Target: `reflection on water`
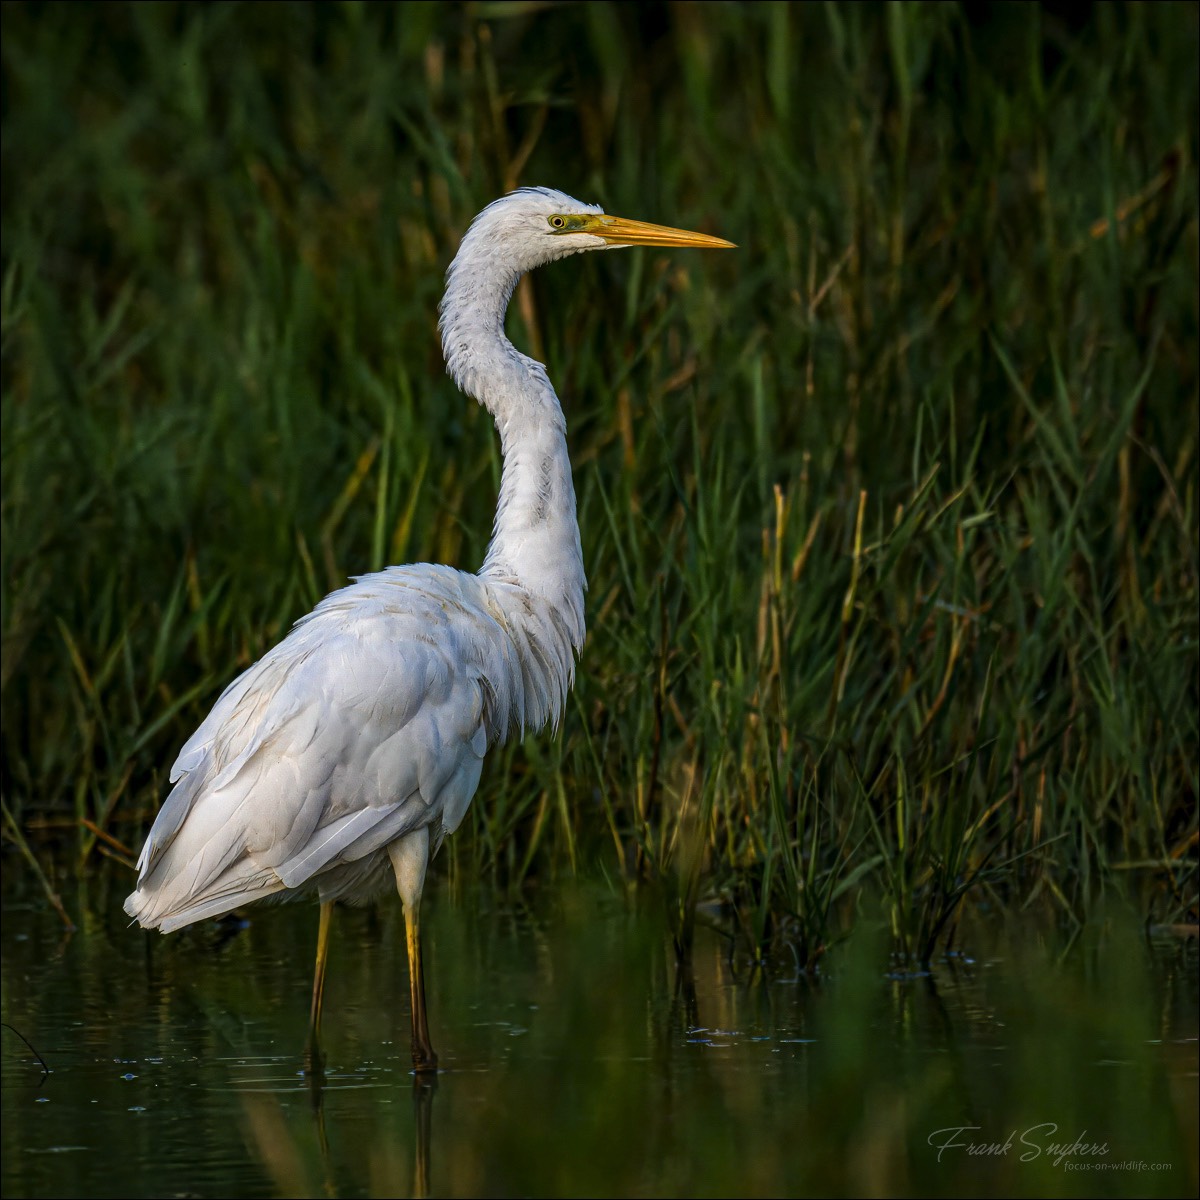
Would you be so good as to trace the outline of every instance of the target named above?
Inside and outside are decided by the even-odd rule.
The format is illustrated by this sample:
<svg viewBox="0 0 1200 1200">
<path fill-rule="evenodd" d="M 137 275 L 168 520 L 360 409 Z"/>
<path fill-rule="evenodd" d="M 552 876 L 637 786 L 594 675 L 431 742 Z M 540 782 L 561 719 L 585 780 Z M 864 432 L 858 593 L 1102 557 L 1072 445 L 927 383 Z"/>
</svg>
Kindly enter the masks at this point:
<svg viewBox="0 0 1200 1200">
<path fill-rule="evenodd" d="M 1057 955 L 1032 937 L 981 936 L 978 954 L 947 958 L 929 976 L 887 971 L 882 945 L 864 933 L 833 955 L 821 979 L 744 971 L 715 932 L 699 932 L 692 978 L 677 975 L 662 918 L 602 891 L 578 890 L 524 909 L 495 901 L 426 904 L 431 1025 L 443 1069 L 430 1086 L 415 1085 L 410 1065 L 403 925 L 398 906 L 337 913 L 327 989 L 322 1078 L 303 1070 L 316 907 L 257 910 L 242 928 L 211 925 L 166 939 L 128 929 L 114 899 L 67 939 L 35 900 L 9 896 L 3 930 L 3 1018 L 48 1061 L 48 1079 L 18 1035 L 3 1029 L 3 1194 L 8 1195 L 775 1195 L 779 1194 L 1194 1195 L 1196 1184 L 1196 943 L 1173 940 L 1157 948 L 1112 928 Z"/>
</svg>

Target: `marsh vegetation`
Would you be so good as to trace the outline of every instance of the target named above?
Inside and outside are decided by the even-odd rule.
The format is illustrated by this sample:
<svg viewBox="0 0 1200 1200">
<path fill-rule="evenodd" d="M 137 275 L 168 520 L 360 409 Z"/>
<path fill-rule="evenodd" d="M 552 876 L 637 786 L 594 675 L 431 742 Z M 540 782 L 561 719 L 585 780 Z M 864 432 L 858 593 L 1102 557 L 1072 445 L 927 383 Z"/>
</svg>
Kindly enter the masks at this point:
<svg viewBox="0 0 1200 1200">
<path fill-rule="evenodd" d="M 1071 26 L 1051 9 L 769 5 L 406 6 L 6 7 L 3 223 L 3 782 L 7 829 L 61 886 L 140 843 L 175 751 L 223 687 L 329 590 L 389 562 L 430 559 L 475 568 L 490 529 L 499 455 L 490 422 L 443 377 L 434 325 L 443 268 L 479 204 L 520 182 L 549 182 L 626 214 L 722 232 L 743 248 L 720 260 L 645 252 L 553 267 L 522 288 L 510 333 L 547 363 L 568 407 L 590 591 L 590 634 L 573 703 L 558 739 L 512 747 L 490 764 L 477 803 L 440 863 L 445 888 L 485 879 L 504 889 L 595 870 L 656 888 L 684 946 L 698 899 L 726 902 L 752 955 L 786 944 L 808 964 L 848 927 L 868 884 L 901 952 L 926 960 L 969 897 L 1017 907 L 1041 897 L 1072 927 L 1115 882 L 1134 891 L 1149 921 L 1195 920 L 1197 740 L 1197 371 L 1196 10 L 1190 6 L 1097 7 Z"/>
</svg>

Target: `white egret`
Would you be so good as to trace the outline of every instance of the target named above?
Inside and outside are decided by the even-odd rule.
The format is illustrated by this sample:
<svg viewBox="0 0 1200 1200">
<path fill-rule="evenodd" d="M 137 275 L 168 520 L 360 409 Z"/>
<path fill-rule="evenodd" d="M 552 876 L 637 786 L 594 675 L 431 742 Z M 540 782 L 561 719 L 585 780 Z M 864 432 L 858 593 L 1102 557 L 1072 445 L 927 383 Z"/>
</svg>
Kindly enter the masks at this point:
<svg viewBox="0 0 1200 1200">
<path fill-rule="evenodd" d="M 138 860 L 139 880 L 124 909 L 145 927 L 169 932 L 266 897 L 316 893 L 321 905 L 311 1020 L 312 1045 L 317 1043 L 332 904 L 338 900 L 365 902 L 394 883 L 403 899 L 412 1008 L 412 1060 L 417 1072 L 436 1069 L 425 1004 L 420 935 L 420 904 L 427 866 L 446 835 L 457 829 L 476 789 L 486 751 L 509 737 L 559 721 L 584 636 L 584 572 L 563 412 L 543 365 L 519 352 L 504 335 L 505 310 L 520 276 L 536 267 L 582 251 L 624 246 L 730 247 L 724 239 L 613 217 L 550 188 L 525 188 L 494 201 L 475 218 L 448 270 L 439 324 L 448 371 L 460 388 L 492 413 L 501 439 L 504 466 L 492 537 L 478 575 L 431 563 L 390 567 L 329 595 L 274 648 L 227 687 L 171 768 L 173 788 L 157 816 Z"/>
</svg>

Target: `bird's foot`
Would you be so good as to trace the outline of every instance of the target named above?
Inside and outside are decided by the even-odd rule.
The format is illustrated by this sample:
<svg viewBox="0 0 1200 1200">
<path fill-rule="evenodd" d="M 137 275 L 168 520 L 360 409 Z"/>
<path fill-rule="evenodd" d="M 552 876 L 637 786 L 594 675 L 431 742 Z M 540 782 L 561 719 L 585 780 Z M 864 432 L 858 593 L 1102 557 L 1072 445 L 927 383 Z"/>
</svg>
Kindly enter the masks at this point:
<svg viewBox="0 0 1200 1200">
<path fill-rule="evenodd" d="M 438 1061 L 437 1054 L 429 1047 L 418 1048 L 414 1045 L 412 1053 L 413 1072 L 418 1075 L 436 1075 L 438 1070 Z"/>
<path fill-rule="evenodd" d="M 316 1039 L 309 1037 L 303 1057 L 303 1075 L 320 1083 L 324 1083 L 324 1066 L 325 1058 Z"/>
</svg>

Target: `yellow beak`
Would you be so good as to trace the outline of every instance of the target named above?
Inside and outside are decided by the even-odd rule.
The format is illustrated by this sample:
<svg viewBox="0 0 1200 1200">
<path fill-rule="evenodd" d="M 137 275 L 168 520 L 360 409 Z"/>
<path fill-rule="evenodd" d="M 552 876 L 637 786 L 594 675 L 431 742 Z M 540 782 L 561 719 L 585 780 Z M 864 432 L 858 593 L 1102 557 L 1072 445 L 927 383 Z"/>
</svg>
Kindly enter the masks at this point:
<svg viewBox="0 0 1200 1200">
<path fill-rule="evenodd" d="M 585 232 L 602 238 L 612 246 L 633 246 L 637 245 L 703 248 L 736 248 L 734 243 L 719 237 L 602 214 L 590 218 L 588 226 L 578 232 Z"/>
</svg>

